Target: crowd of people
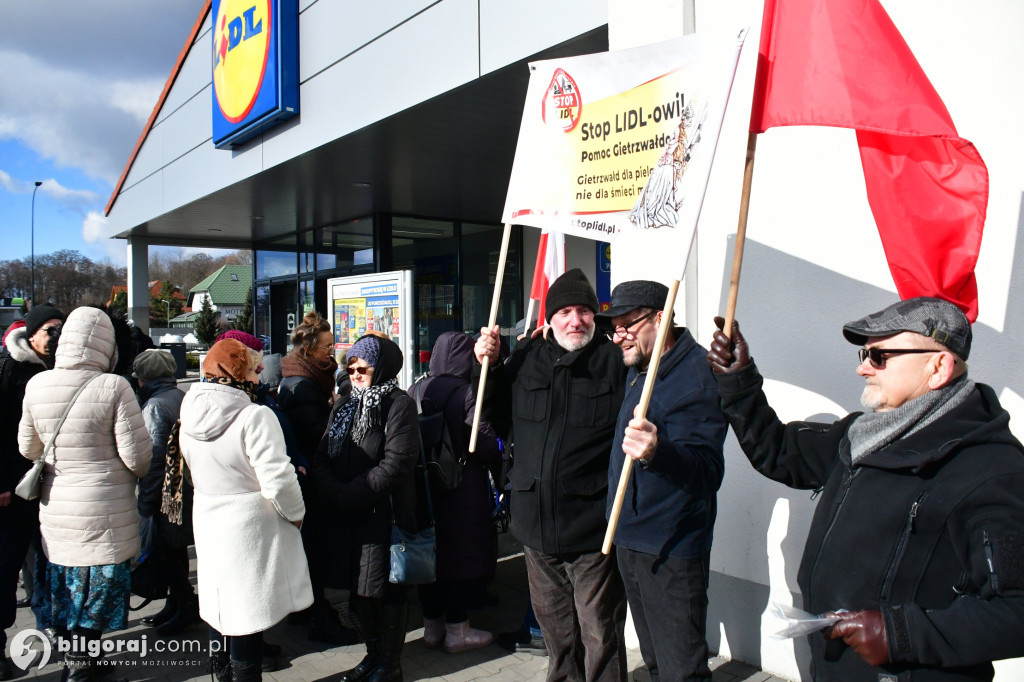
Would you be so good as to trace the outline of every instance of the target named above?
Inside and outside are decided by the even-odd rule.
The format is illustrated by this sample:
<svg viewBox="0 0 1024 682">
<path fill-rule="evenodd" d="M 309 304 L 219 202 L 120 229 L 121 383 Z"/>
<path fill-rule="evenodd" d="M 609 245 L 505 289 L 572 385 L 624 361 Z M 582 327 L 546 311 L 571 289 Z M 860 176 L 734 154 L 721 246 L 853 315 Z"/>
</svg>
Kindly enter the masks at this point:
<svg viewBox="0 0 1024 682">
<path fill-rule="evenodd" d="M 747 342 L 735 321 L 726 334 L 723 319 L 708 350 L 662 311 L 668 288 L 646 279 L 620 283 L 604 311 L 583 272 L 571 269 L 550 285 L 544 324 L 506 351 L 496 326 L 475 336 L 450 331 L 436 339 L 428 374 L 405 391 L 398 384 L 403 352 L 386 334 L 371 331 L 351 344 L 339 368 L 330 324 L 312 311 L 295 330 L 278 378 L 268 378 L 260 340 L 240 330 L 224 333 L 204 357 L 201 381 L 182 393 L 173 378 L 176 363 L 166 351 L 142 348 L 132 328 L 103 309 L 34 307 L 4 341 L 0 374 L 0 632 L 14 624 L 18 575 L 24 568 L 38 630 L 93 641 L 126 626 L 133 565 L 144 545 L 158 555 L 168 594 L 162 610 L 142 622 L 169 637 L 202 620 L 220 650 L 209 662 L 216 680 L 259 680 L 281 652 L 262 633 L 282 620 L 308 629 L 309 639 L 340 645 L 365 642 L 364 659 L 339 675 L 344 682 L 400 681 L 412 589 L 396 580 L 390 563 L 393 530 L 436 529 L 436 580 L 417 586 L 426 647 L 454 654 L 491 645 L 493 633 L 470 626 L 470 612 L 487 603 L 486 587 L 497 566 L 495 505 L 503 491 L 511 508 L 511 531 L 524 548 L 531 607 L 521 631 L 505 641 L 509 648 L 547 652 L 547 680 L 627 680 L 624 631 L 628 605 L 652 680 L 711 680 L 706 627 L 717 492 L 725 479 L 723 445 L 730 425 L 752 466 L 771 480 L 819 494 L 798 577 L 805 608 L 830 624 L 810 637 L 814 680 L 991 680 L 994 660 L 1024 655 L 1024 448 L 1008 429 L 1009 417 L 991 389 L 967 376 L 972 330 L 961 309 L 935 297 L 904 300 L 843 327 L 844 338 L 859 347 L 864 409 L 835 423 L 781 422 L 769 405 Z M 434 486 L 421 439 L 421 418 L 440 413 L 459 471 L 457 484 Z M 112 670 L 90 655 L 71 651 L 66 657 L 65 679 L 107 679 Z M 44 460 L 40 498 L 28 501 L 13 494 L 19 479 L 40 459 Z M 326 589 L 345 589 L 360 633 L 343 625 Z M 619 512 L 612 552 L 601 552 L 608 518 Z M 468 451 L 477 400 L 483 410 L 474 453 Z M 198 595 L 189 579 L 188 546 L 196 547 Z M 630 464 L 621 508 L 613 499 L 628 457 Z M 476 396 L 476 379 L 487 366 L 486 392 Z M 658 375 L 649 396 L 643 390 L 652 366 Z M 0 680 L 12 673 L 4 657 Z"/>
</svg>

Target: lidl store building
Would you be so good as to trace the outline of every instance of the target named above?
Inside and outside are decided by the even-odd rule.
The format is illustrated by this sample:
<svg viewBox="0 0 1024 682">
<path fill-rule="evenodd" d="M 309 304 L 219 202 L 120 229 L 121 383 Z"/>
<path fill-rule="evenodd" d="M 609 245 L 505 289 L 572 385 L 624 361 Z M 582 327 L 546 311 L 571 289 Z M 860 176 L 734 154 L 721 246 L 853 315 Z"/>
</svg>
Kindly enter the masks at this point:
<svg viewBox="0 0 1024 682">
<path fill-rule="evenodd" d="M 296 89 L 279 110 L 262 113 L 260 101 L 218 103 L 214 82 L 261 40 L 256 30 L 264 3 L 225 2 L 233 16 L 216 26 L 211 6 L 203 8 L 176 64 L 107 208 L 112 235 L 127 240 L 131 316 L 145 321 L 148 248 L 155 245 L 253 249 L 257 333 L 269 336 L 274 351 L 286 349 L 289 323 L 308 309 L 328 310 L 331 278 L 399 271 L 412 273 L 412 364 L 444 330 L 474 330 L 486 322 L 498 263 L 502 212 L 532 60 L 632 47 L 695 32 L 730 33 L 749 28 L 676 313 L 703 345 L 710 340 L 713 316 L 724 311 L 733 251 L 762 3 L 755 0 L 405 0 L 381 3 L 299 0 L 294 15 L 295 55 L 279 62 Z M 839 129 L 783 128 L 759 136 L 737 316 L 765 378 L 769 398 L 783 419 L 833 419 L 860 408 L 855 349 L 842 339 L 841 325 L 897 300 L 865 194 L 854 133 Z M 991 179 L 988 215 L 977 273 L 981 300 L 969 372 L 995 389 L 1019 438 L 1024 430 L 1024 247 L 1018 242 L 1024 227 L 1024 91 L 1018 84 L 1024 65 L 1024 5 L 1017 0 L 881 0 L 940 94 L 962 136 L 974 143 L 987 163 Z M 809 495 L 774 484 L 753 472 L 730 434 L 712 558 L 708 636 L 712 649 L 793 679 L 810 679 L 805 642 L 772 638 L 779 625 L 767 613 L 772 602 L 801 605 L 795 576 L 814 505 Z M 568 238 L 567 266 L 584 268 L 605 300 L 610 285 L 682 269 L 687 246 L 662 233 L 609 249 L 595 242 Z M 497 321 L 508 331 L 523 317 L 538 239 L 537 229 L 514 226 Z M 1024 679 L 1024 663 L 997 663 L 997 681 Z M 889 552 L 883 545 L 850 551 Z"/>
</svg>

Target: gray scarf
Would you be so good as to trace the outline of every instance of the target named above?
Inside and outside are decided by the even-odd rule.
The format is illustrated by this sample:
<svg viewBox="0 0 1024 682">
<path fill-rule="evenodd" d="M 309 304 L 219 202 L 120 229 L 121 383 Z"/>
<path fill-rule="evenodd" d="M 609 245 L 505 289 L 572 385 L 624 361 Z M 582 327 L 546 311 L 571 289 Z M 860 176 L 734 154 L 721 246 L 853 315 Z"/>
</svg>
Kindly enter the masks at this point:
<svg viewBox="0 0 1024 682">
<path fill-rule="evenodd" d="M 941 389 L 929 391 L 923 395 L 891 411 L 866 413 L 857 418 L 851 426 L 848 432 L 851 448 L 852 462 L 856 463 L 865 456 L 881 449 L 900 439 L 911 435 L 922 429 L 964 402 L 975 387 L 975 383 L 965 374 Z"/>
</svg>

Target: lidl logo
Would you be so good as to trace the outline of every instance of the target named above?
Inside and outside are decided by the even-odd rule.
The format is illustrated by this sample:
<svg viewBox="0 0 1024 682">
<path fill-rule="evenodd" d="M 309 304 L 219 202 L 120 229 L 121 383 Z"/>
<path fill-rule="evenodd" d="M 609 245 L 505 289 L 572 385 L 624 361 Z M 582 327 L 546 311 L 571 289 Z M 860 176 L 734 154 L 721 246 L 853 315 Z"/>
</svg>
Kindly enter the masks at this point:
<svg viewBox="0 0 1024 682">
<path fill-rule="evenodd" d="M 236 123 L 244 119 L 254 105 L 264 77 L 270 52 L 270 25 L 272 17 L 268 0 L 244 0 L 222 0 L 216 19 L 214 37 L 214 62 L 213 75 L 217 101 L 224 116 L 228 121 Z"/>
<path fill-rule="evenodd" d="M 216 146 L 235 145 L 242 143 L 279 122 L 298 113 L 298 17 L 297 0 L 213 0 L 212 58 L 213 106 L 213 138 Z"/>
</svg>

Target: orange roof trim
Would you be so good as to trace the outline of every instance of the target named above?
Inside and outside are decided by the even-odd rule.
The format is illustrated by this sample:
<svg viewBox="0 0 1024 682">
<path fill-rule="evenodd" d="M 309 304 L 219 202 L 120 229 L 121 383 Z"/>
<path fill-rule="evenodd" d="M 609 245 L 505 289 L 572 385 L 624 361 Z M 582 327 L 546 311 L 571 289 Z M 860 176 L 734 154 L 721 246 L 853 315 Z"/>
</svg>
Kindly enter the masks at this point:
<svg viewBox="0 0 1024 682">
<path fill-rule="evenodd" d="M 175 64 L 160 96 L 135 146 L 106 207 L 104 215 L 108 216 L 122 188 L 127 176 L 135 161 L 142 145 L 148 136 L 157 117 L 163 106 L 171 88 L 175 81 L 193 44 L 197 37 L 204 21 L 211 8 L 212 0 L 206 0 L 187 40 Z"/>
</svg>

